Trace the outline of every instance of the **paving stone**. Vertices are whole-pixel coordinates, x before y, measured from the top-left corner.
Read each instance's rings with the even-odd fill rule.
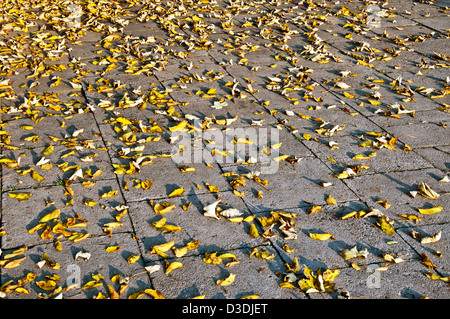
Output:
[[[127,287],[120,297],[123,299],[140,290],[151,289],[149,278],[142,264],[142,259],[133,264],[127,263],[127,259],[131,254],[140,255],[138,247],[130,233],[113,234],[111,237],[105,236],[92,237],[78,243],[62,242],[64,249],[57,251],[52,244],[45,244],[29,247],[23,254],[26,258],[21,264],[20,268],[2,269],[2,285],[11,280],[15,283],[29,273],[34,273],[36,276],[35,280],[23,286],[28,290],[29,294],[14,292],[7,298],[14,299],[37,299],[40,293],[50,295],[55,289],[43,290],[35,283],[49,280],[49,276],[59,275],[59,280],[55,280],[56,286],[65,289],[72,285],[78,285],[68,290],[59,292],[64,299],[91,299],[97,296],[100,292],[106,297],[111,297],[107,285],[112,286],[116,293],[119,289],[119,282],[112,282],[111,278],[117,275],[129,281]],[[90,281],[95,281],[91,276],[101,274],[104,278],[99,280],[100,286],[90,289],[80,289]],[[45,252],[53,262],[57,263],[59,267],[53,267],[45,265],[38,269],[37,264],[42,260]],[[112,253],[105,252],[106,247],[120,244],[121,248],[118,252]],[[79,252],[90,254],[90,258],[86,261],[82,258],[74,259]],[[12,252],[8,250],[3,252],[4,254]]]
[[[352,268],[341,269],[339,276],[335,280],[339,289],[348,291],[353,298],[396,299],[417,299],[425,297],[440,299],[449,297],[445,282],[427,278],[424,274],[428,269],[415,260],[412,260],[398,264],[389,264],[381,263],[371,264],[359,271]],[[377,269],[384,266],[390,267],[385,271],[378,271]]]
[[[291,164],[284,162],[279,162],[278,166],[275,165],[267,169],[272,169],[276,172],[272,174],[260,174],[259,179],[268,181],[266,187],[258,184],[259,183],[247,181],[245,188],[238,188],[239,193],[243,191],[246,195],[245,202],[254,206],[253,212],[276,210],[284,208],[292,208],[302,206],[309,203],[323,204],[326,198],[325,195],[331,195],[339,202],[356,199],[356,197],[341,181],[337,180],[332,188],[323,188],[319,183],[329,181],[332,177],[332,172],[318,159],[310,157],[306,157],[297,164]],[[240,174],[263,169],[263,165],[251,165],[247,166],[239,166],[223,167],[224,172],[234,172]],[[264,198],[257,198],[258,191],[262,192]],[[303,172],[308,172],[307,176]]]
[[[146,253],[144,258],[151,260],[162,259],[157,254],[149,254],[153,246],[174,241],[175,247],[179,248],[191,241],[199,240],[199,245],[197,249],[188,251],[184,256],[203,254],[212,250],[226,250],[258,246],[264,240],[260,238],[253,238],[248,234],[251,223],[229,221],[219,213],[220,220],[205,216],[204,207],[220,200],[218,207],[223,210],[234,208],[239,210],[244,218],[252,214],[241,199],[229,192],[221,192],[216,195],[210,194],[191,195],[187,196],[156,200],[152,201],[153,205],[167,203],[174,204],[176,208],[164,214],[157,214],[149,201],[129,203],[129,213],[135,227],[136,234]],[[153,227],[152,223],[160,220],[166,218],[166,224],[179,226],[181,230],[177,232],[162,232]],[[166,252],[171,257],[175,257],[174,252]],[[182,206],[191,203],[185,211]],[[204,229],[210,229],[210,232],[205,232]]]
[[[418,186],[422,181],[428,185],[434,190],[440,194],[448,192],[448,184],[438,182],[445,175],[437,169],[424,169],[401,172],[392,172],[367,176],[358,176],[346,181],[347,186],[351,189],[369,206],[380,210],[391,218],[397,221],[397,226],[406,225],[411,225],[408,221],[398,216],[400,214],[408,215],[413,214],[422,217],[421,224],[440,223],[448,222],[448,217],[446,214],[424,215],[419,213],[417,209],[439,206],[446,207],[449,197],[445,195],[441,196],[437,199],[428,199],[418,194],[414,199],[409,192],[418,190]],[[387,200],[391,206],[389,209],[385,209],[381,204],[375,204],[379,200]]]
[[[230,188],[225,179],[221,174],[216,163],[210,163],[214,167],[208,168],[204,162],[198,163],[175,163],[169,158],[156,158],[152,164],[142,166],[139,174],[135,179],[144,180],[150,180],[153,184],[151,188],[147,190],[140,188],[134,188],[138,183],[134,181],[135,176],[123,174],[118,176],[119,182],[121,187],[124,191],[124,196],[127,201],[138,201],[146,199],[151,199],[166,198],[173,191],[178,188],[184,188],[186,195],[207,193],[208,191],[204,184],[205,182],[215,186],[221,190],[226,190]],[[179,166],[186,166],[195,168],[194,172],[181,173]],[[127,182],[129,190],[125,190],[125,182]],[[197,185],[202,186],[201,190],[197,189]]]
[[[90,169],[92,175],[101,169],[101,175],[95,180],[110,179],[115,179],[109,157],[102,141],[96,141],[93,148],[82,148],[75,150],[69,147],[57,145],[53,147],[53,152],[48,155],[41,154],[47,150],[49,146],[39,147],[31,149],[23,149],[8,151],[4,151],[2,155],[6,158],[13,159],[21,163],[15,168],[8,168],[6,165],[3,170],[2,190],[8,190],[11,186],[18,189],[45,186],[51,186],[60,183],[65,179],[69,179],[79,167],[85,172]],[[44,166],[36,165],[43,159],[52,165],[50,169],[43,169]],[[55,167],[67,163],[67,167],[72,167],[74,168],[66,171]],[[33,171],[40,175],[33,179]]]
[[[50,243],[59,235],[55,233],[50,233],[50,238],[42,239],[41,236],[45,229],[38,230],[33,233],[29,233],[29,230],[38,225],[40,219],[48,213],[52,212],[58,208],[61,213],[61,222],[65,223],[68,218],[75,218],[77,213],[81,218],[87,220],[87,225],[82,228],[69,228],[72,233],[88,233],[92,235],[104,235],[103,225],[115,221],[115,216],[120,212],[114,209],[114,207],[125,204],[118,187],[117,183],[113,180],[103,180],[88,188],[83,187],[81,183],[75,183],[70,186],[75,195],[72,206],[68,204],[71,197],[67,195],[63,186],[44,187],[27,190],[4,192],[2,196],[2,226],[9,231],[2,239],[2,248],[8,248],[17,247],[23,245],[36,245],[42,243]],[[131,225],[127,215],[124,215],[120,221],[123,225],[118,228],[113,228],[113,233],[127,231],[131,231]],[[14,193],[31,193],[32,195],[30,199],[20,202],[16,199],[10,197],[9,195]],[[119,191],[114,197],[108,198],[100,198],[101,195],[110,191]],[[98,203],[93,206],[89,206],[85,204],[86,199]],[[50,223],[52,228],[57,223]]]
[[[370,147],[364,148],[359,146],[363,141],[372,139],[368,138],[357,139],[351,136],[342,136],[334,138],[329,138],[321,143],[310,141],[303,141],[312,151],[315,155],[322,159],[325,164],[331,169],[338,174],[350,165],[368,165],[368,169],[361,170],[360,175],[369,174],[432,167],[431,165],[420,156],[413,152],[402,151],[403,146],[397,144],[395,150],[391,150],[386,148],[378,149]],[[338,149],[333,149],[327,144],[331,141],[336,142]],[[358,155],[366,156],[368,159],[353,159]]]
[[[283,235],[275,226],[274,233],[278,231],[279,235],[270,239],[284,259],[291,261],[296,257],[299,263],[315,271],[319,268],[328,269],[345,268],[352,262],[362,267],[368,264],[383,261],[382,254],[390,252],[407,256],[403,259],[409,259],[416,254],[398,234],[388,235],[382,232],[380,228],[375,225],[376,220],[372,217],[356,219],[352,218],[341,220],[341,217],[354,211],[368,211],[368,207],[364,203],[357,201],[334,205],[322,205],[323,212],[307,214],[309,207],[304,207],[286,211],[298,214],[294,219],[296,224],[297,238],[292,240],[285,240]],[[355,246],[358,250],[367,249],[369,253],[368,258],[356,258],[346,261],[341,254],[344,249],[350,249]],[[324,241],[312,239],[310,233],[317,234],[331,233],[333,238]],[[282,249],[284,245],[288,245],[294,252],[288,253]],[[389,245],[390,241],[396,241],[396,245]],[[262,216],[271,217],[267,213]]]
[[[449,250],[448,228],[450,224],[446,223],[447,224],[427,225],[423,226],[419,224],[411,227],[406,227],[398,229],[398,234],[410,245],[411,245],[418,254],[426,254],[432,261],[436,267],[436,271],[443,276],[449,272],[448,264],[440,257],[436,256],[437,252],[441,252],[443,257]],[[421,240],[426,237],[432,237],[441,231],[441,235],[439,241],[432,243],[421,243]],[[419,233],[419,238],[412,238],[411,231]]]
[[[96,122],[92,115],[88,113],[73,115],[68,118],[46,117],[41,120],[38,125],[30,119],[19,119],[8,122],[4,130],[11,135],[10,145],[17,147],[30,148],[47,145],[54,145],[62,142],[66,138],[77,138],[76,143],[87,142],[91,140],[100,140],[98,127]],[[28,141],[23,139],[32,138],[39,135],[39,138],[36,137],[36,143],[32,140]],[[56,143],[49,136],[59,139]],[[33,128],[31,131],[26,128]]]
[[[152,282],[155,288],[161,292],[167,298],[190,298],[202,295],[209,299],[235,299],[251,294],[258,294],[260,298],[269,299],[274,299],[286,297],[285,292],[277,285],[282,281],[277,277],[276,273],[285,271],[281,260],[277,256],[273,259],[268,260],[258,259],[256,257],[248,258],[252,249],[230,250],[229,252],[236,256],[238,264],[228,268],[223,264],[217,265],[207,264],[201,259],[205,256],[194,256],[184,257],[176,260],[182,263],[183,267],[174,270],[165,276],[162,271],[152,274]],[[229,276],[231,273],[236,276],[234,281],[231,285],[223,287],[217,286],[216,282]],[[276,255],[276,250],[270,247],[264,247],[268,252]],[[175,261],[173,259],[167,258],[168,263]],[[163,262],[161,268],[166,269]],[[196,271],[201,268],[202,272]]]
[[[446,146],[442,146],[444,147],[428,148],[424,148],[416,149],[416,153],[417,153],[437,168],[443,171],[449,171],[450,169],[450,163],[448,159],[450,148],[450,147]]]
[[[418,18],[414,20],[435,30],[436,30],[445,34],[446,30],[450,28],[450,24],[448,21],[448,16],[442,16],[440,17]]]
[[[422,124],[402,125],[389,127],[388,132],[395,136],[399,136],[399,140],[404,143],[407,144],[413,148],[429,147],[438,146],[445,146],[450,144],[450,136],[447,132],[445,128],[440,126],[439,124],[431,123],[426,124]],[[448,120],[442,122],[445,126],[448,122]]]

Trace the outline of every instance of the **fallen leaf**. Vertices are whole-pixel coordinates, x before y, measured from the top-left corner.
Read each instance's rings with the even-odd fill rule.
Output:
[[[32,193],[8,193],[9,197],[17,199],[20,202],[30,199],[32,195]]]
[[[440,230],[439,232],[432,236],[423,237],[420,242],[421,244],[425,244],[434,243],[440,240],[441,238],[442,233]]]
[[[369,253],[367,249],[368,248],[363,249],[358,251],[357,246],[355,246],[350,249],[345,249],[341,251],[341,253],[345,260],[348,260],[353,258],[360,257],[367,258],[367,257]]]
[[[426,208],[418,209],[418,210],[421,214],[428,215],[432,215],[440,213],[443,209],[443,207],[441,206],[437,206],[430,208]]]
[[[216,208],[219,202],[220,204],[221,200],[217,200],[219,201],[214,202],[211,204],[207,206],[203,207],[205,214],[204,212],[204,216],[214,218],[219,220],[220,219],[216,214]]]
[[[226,286],[230,285],[234,282],[236,275],[232,274],[231,274],[226,278],[217,280],[216,283],[217,286]]]
[[[430,199],[437,199],[441,196],[440,195],[430,188],[426,183],[422,182],[421,182],[418,187],[418,193],[423,196]]]
[[[60,215],[60,209],[56,209],[49,213],[48,213],[39,220],[40,223],[44,223],[50,221],[59,217]]]
[[[136,262],[140,259],[140,256],[135,254],[131,254],[128,258],[127,256],[127,263],[132,264]]]
[[[172,197],[181,196],[184,192],[184,188],[179,188],[177,189],[176,189],[169,194],[168,196],[169,198]]]
[[[183,267],[183,264],[179,262],[176,262],[176,261],[169,264],[166,260],[166,269],[165,273],[166,275],[170,273],[172,271],[179,268]]]
[[[256,224],[251,224],[250,226],[249,235],[254,238],[258,238],[259,237],[259,233],[255,225]]]
[[[377,225],[379,225],[382,231],[389,235],[391,235],[395,234],[395,231],[393,227],[392,226],[392,222],[394,221],[390,221],[387,216],[382,216],[384,217],[379,218],[377,222]]]
[[[322,241],[330,239],[335,239],[334,236],[328,233],[309,233],[309,237],[313,239]]]
[[[110,246],[105,249],[106,252],[113,253],[118,251],[122,248],[121,247],[120,245],[116,245],[114,246]]]

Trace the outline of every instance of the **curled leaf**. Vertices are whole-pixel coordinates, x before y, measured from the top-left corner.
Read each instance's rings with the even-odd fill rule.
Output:
[[[226,278],[217,280],[216,285],[221,286],[226,286],[230,285],[234,282],[236,275],[232,274],[231,274]]]
[[[341,253],[345,260],[348,260],[353,258],[360,257],[367,258],[367,257],[369,253],[367,249],[368,248],[363,249],[359,251],[357,250],[357,246],[354,246],[353,248],[347,249],[342,250]]]
[[[423,237],[421,240],[421,244],[425,244],[434,243],[440,240],[441,239],[442,231],[439,231],[439,232],[432,236]]]
[[[168,274],[172,271],[179,268],[183,267],[183,264],[179,262],[173,262],[169,264],[168,263],[166,260],[166,269],[165,273],[166,275]]]
[[[431,215],[439,213],[443,210],[443,207],[441,206],[434,206],[436,207],[428,208],[418,209],[418,211],[422,214],[427,215]]]
[[[423,182],[422,181],[418,187],[418,193],[423,196],[430,199],[437,199],[441,196],[429,187],[426,183]]]

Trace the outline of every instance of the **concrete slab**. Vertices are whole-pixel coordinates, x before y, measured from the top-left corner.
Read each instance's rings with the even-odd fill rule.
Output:
[[[206,188],[205,183],[215,186],[222,191],[231,189],[218,168],[217,164],[211,162],[212,168],[208,168],[204,162],[198,163],[182,163],[176,164],[169,158],[156,158],[152,164],[142,166],[139,175],[136,176],[123,174],[118,176],[120,186],[127,201],[140,201],[146,199],[152,199],[165,198],[176,189],[180,188],[184,188],[186,195],[207,193],[210,191]],[[137,180],[144,181],[148,180],[153,183],[150,189],[136,188],[138,184]],[[186,166],[192,167],[196,170],[192,172],[181,173],[181,169],[177,166]],[[124,187],[126,182],[129,190]],[[196,186],[201,185],[201,190]]]
[[[396,150],[391,150],[386,148],[378,149],[371,147],[362,147],[358,146],[364,141],[371,140],[370,138],[357,138],[353,136],[341,136],[333,138],[328,138],[321,143],[310,141],[303,141],[312,151],[315,155],[322,159],[327,166],[338,174],[350,165],[365,165],[370,167],[367,169],[361,170],[360,174],[364,175],[368,174],[388,172],[406,170],[431,167],[430,163],[426,161],[419,155],[414,152],[403,151],[403,145],[396,144]],[[330,141],[337,143],[338,149],[332,149],[329,145]],[[367,157],[367,159],[353,159],[358,155],[362,155]]]
[[[89,170],[94,174],[101,169],[101,174],[94,180],[115,179],[114,170],[110,163],[110,159],[102,142],[96,141],[93,149],[85,148],[81,148],[78,150],[68,147],[59,145],[53,146],[53,152],[47,155],[42,155],[50,146],[44,146],[31,149],[24,149],[8,151],[4,151],[2,155],[6,158],[17,160],[19,164],[17,168],[8,168],[6,165],[3,169],[2,189],[7,190],[11,188],[19,189],[34,188],[41,186],[52,186],[60,183],[65,179],[69,179],[79,167],[85,172]],[[39,176],[33,178],[33,169]],[[72,167],[74,168],[66,171],[66,167]],[[47,165],[39,164],[40,161],[47,164]],[[51,163],[51,167],[47,166]]]
[[[35,189],[4,192],[2,196],[2,224],[4,228],[9,230],[2,240],[2,248],[11,248],[23,245],[29,246],[44,243],[50,243],[61,234],[50,231],[49,236],[40,236],[45,231],[45,227],[31,233],[29,231],[38,225],[43,216],[58,209],[60,210],[60,223],[66,223],[69,218],[74,218],[78,215],[88,223],[83,225],[81,220],[74,220],[82,228],[68,228],[73,234],[80,233],[96,236],[106,235],[103,229],[105,224],[115,222],[115,217],[120,212],[113,207],[126,204],[115,180],[102,180],[87,188],[79,183],[72,184],[70,187],[74,193],[74,199],[72,205],[70,205],[71,196],[66,195],[67,193],[63,186],[42,187]],[[131,231],[131,224],[126,213],[120,220],[120,227],[111,229],[113,233]],[[32,193],[31,198],[21,202],[9,196],[15,193]],[[101,198],[102,195],[111,191],[118,191],[115,196]],[[50,222],[51,230],[57,223]],[[87,200],[93,202],[91,206],[87,205]]]
[[[111,297],[108,284],[118,293],[120,285],[118,278],[128,281],[126,287],[120,295],[122,300],[139,291],[152,288],[148,275],[143,266],[141,259],[134,263],[128,263],[127,259],[131,255],[140,255],[136,242],[130,238],[133,236],[129,233],[121,233],[110,237],[106,236],[92,237],[77,243],[66,242],[62,243],[63,247],[62,251],[56,251],[52,244],[46,244],[29,247],[22,256],[26,258],[21,264],[20,268],[2,269],[2,285],[11,280],[15,284],[28,273],[36,274],[35,279],[23,286],[29,293],[12,292],[7,299],[36,299],[52,293],[59,287],[64,289],[55,295],[62,295],[62,299],[91,299],[97,297],[100,293],[107,298]],[[104,278],[98,280],[99,286],[88,289],[80,289],[91,281],[96,281],[91,276],[100,275]],[[46,253],[51,260],[59,266],[45,265],[38,269],[37,265],[43,258]],[[52,279],[56,284],[54,288],[49,290],[41,289],[37,283],[45,282]],[[111,253],[104,251],[108,246],[121,245],[119,252]],[[76,259],[77,253],[89,253],[90,257],[87,261],[80,257]],[[8,250],[2,253],[6,254],[12,251]],[[76,285],[67,290],[70,285]],[[118,276],[113,280],[114,276]]]
[[[297,239],[289,240],[284,239],[284,235],[275,227],[274,232],[278,231],[280,234],[271,240],[283,258],[291,263],[296,256],[300,264],[313,270],[322,269],[341,269],[349,266],[352,262],[362,267],[369,264],[383,261],[382,254],[390,252],[401,255],[405,255],[404,259],[409,259],[417,255],[398,234],[390,235],[383,233],[379,227],[375,227],[374,219],[370,218],[364,219],[357,219],[353,218],[341,220],[341,217],[353,211],[368,210],[364,203],[356,201],[332,205],[322,205],[323,211],[308,215],[307,211],[309,207],[305,207],[288,211],[299,215],[294,218],[297,232]],[[358,250],[367,249],[369,253],[366,259],[361,257],[345,260],[342,255],[343,249],[350,249],[355,246]],[[310,233],[317,234],[329,233],[334,237],[327,240],[316,240],[310,237]],[[289,254],[282,248],[286,245],[295,251]],[[395,241],[396,245],[390,245],[390,241]],[[270,217],[269,213],[262,216]]]
[[[273,174],[262,174],[259,176],[261,180],[267,180],[268,184],[263,186],[253,181],[246,181],[246,188],[237,188],[241,193],[243,190],[246,196],[245,201],[255,207],[252,212],[275,210],[298,207],[313,203],[319,205],[324,203],[326,199],[326,195],[331,195],[339,202],[356,199],[356,197],[341,181],[337,180],[332,188],[323,188],[320,183],[332,180],[332,172],[318,159],[311,157],[306,157],[297,164],[290,164],[286,162],[279,162],[278,171]],[[241,166],[223,167],[224,172],[234,172],[239,174],[243,174],[263,169],[261,165],[250,165],[248,166]],[[258,191],[262,192],[264,198],[257,198]]]
[[[282,281],[275,274],[284,271],[284,266],[273,248],[268,246],[264,247],[270,254],[274,254],[276,258],[268,260],[260,259],[255,257],[249,258],[251,249],[234,250],[226,251],[236,256],[236,260],[240,263],[227,268],[223,264],[219,265],[207,264],[202,260],[205,256],[192,256],[174,259],[170,258],[166,261],[170,263],[175,261],[183,263],[183,267],[174,270],[167,275],[162,272],[152,274],[152,282],[156,288],[167,298],[175,299],[180,298],[190,298],[203,295],[208,299],[235,299],[251,294],[257,294],[260,298],[269,299],[277,299],[286,296],[282,288],[277,285]],[[231,274],[235,275],[235,280],[231,285],[223,287],[217,286],[216,282],[229,276]],[[165,266],[163,262],[161,266],[164,270]],[[202,269],[201,273],[197,269]],[[302,298],[306,298],[303,294]]]
[[[400,172],[394,172],[364,176],[358,176],[345,182],[349,188],[353,190],[368,206],[376,208],[380,210],[398,223],[397,225],[411,225],[407,220],[398,216],[400,214],[406,215],[413,214],[422,217],[421,224],[442,223],[448,222],[448,217],[446,214],[424,215],[419,213],[418,209],[439,206],[446,207],[449,197],[445,195],[441,196],[437,199],[431,199],[418,195],[414,198],[410,195],[410,191],[418,191],[418,186],[422,181],[441,194],[448,192],[448,184],[438,182],[445,175],[437,169],[423,169]],[[387,200],[391,206],[388,210],[380,204],[375,203],[379,200]]]
[[[446,299],[449,295],[444,282],[440,280],[432,280],[426,277],[424,273],[430,270],[415,260],[413,260],[397,264],[391,264],[379,263],[368,265],[368,267],[359,271],[352,268],[342,269],[340,274],[335,281],[339,281],[338,287],[349,292],[351,297],[355,298],[388,299],[417,299],[425,297],[440,299]],[[389,268],[385,271],[377,271],[376,269],[386,266]]]

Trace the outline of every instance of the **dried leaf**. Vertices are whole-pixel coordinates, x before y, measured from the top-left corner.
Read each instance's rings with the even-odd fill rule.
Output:
[[[442,232],[440,231],[434,235],[430,237],[429,236],[425,237],[422,238],[420,242],[422,243],[420,244],[425,244],[434,243],[440,240],[441,238]]]
[[[393,221],[390,221],[387,216],[382,216],[384,217],[379,218],[377,222],[377,225],[380,226],[381,230],[386,233],[386,234],[391,235],[395,234],[395,231],[393,227],[392,226]]]
[[[176,189],[169,194],[168,196],[169,198],[172,197],[181,196],[184,192],[184,188],[179,188],[177,189]]]
[[[121,247],[120,245],[115,245],[117,246],[110,246],[105,249],[106,252],[113,253],[118,251],[122,248]]]
[[[205,212],[204,215],[204,216],[214,218],[219,220],[220,219],[216,214],[216,208],[219,202],[220,204],[221,200],[217,200],[219,201],[214,202],[211,204],[203,208]]]
[[[437,199],[441,196],[440,195],[430,188],[426,183],[422,182],[421,182],[418,187],[418,193],[423,196],[430,199]]]
[[[226,286],[230,285],[234,282],[236,275],[232,274],[231,274],[226,278],[217,280],[216,283],[217,286]]]
[[[436,207],[428,208],[418,209],[418,210],[421,214],[428,215],[432,215],[440,213],[443,209],[443,207],[441,206],[434,206]]]
[[[48,213],[39,220],[40,223],[45,223],[54,219],[58,218],[60,215],[60,210],[58,209],[56,209],[49,213]]]
[[[179,262],[176,262],[176,261],[169,264],[166,260],[166,269],[165,273],[166,275],[170,273],[172,271],[179,268],[183,267],[183,264]]]
[[[256,224],[251,224],[250,226],[249,235],[254,238],[258,238],[259,237],[259,233],[255,225]]]
[[[335,239],[334,236],[328,233],[309,233],[309,237],[311,237],[313,239],[322,241],[330,239]]]
[[[20,202],[30,199],[32,195],[32,193],[8,193],[9,197],[17,199]]]
[[[360,257],[367,258],[367,257],[369,253],[367,249],[368,248],[363,249],[359,251],[357,250],[357,246],[355,246],[350,249],[345,249],[341,251],[341,253],[345,260],[348,260],[353,258]]]

